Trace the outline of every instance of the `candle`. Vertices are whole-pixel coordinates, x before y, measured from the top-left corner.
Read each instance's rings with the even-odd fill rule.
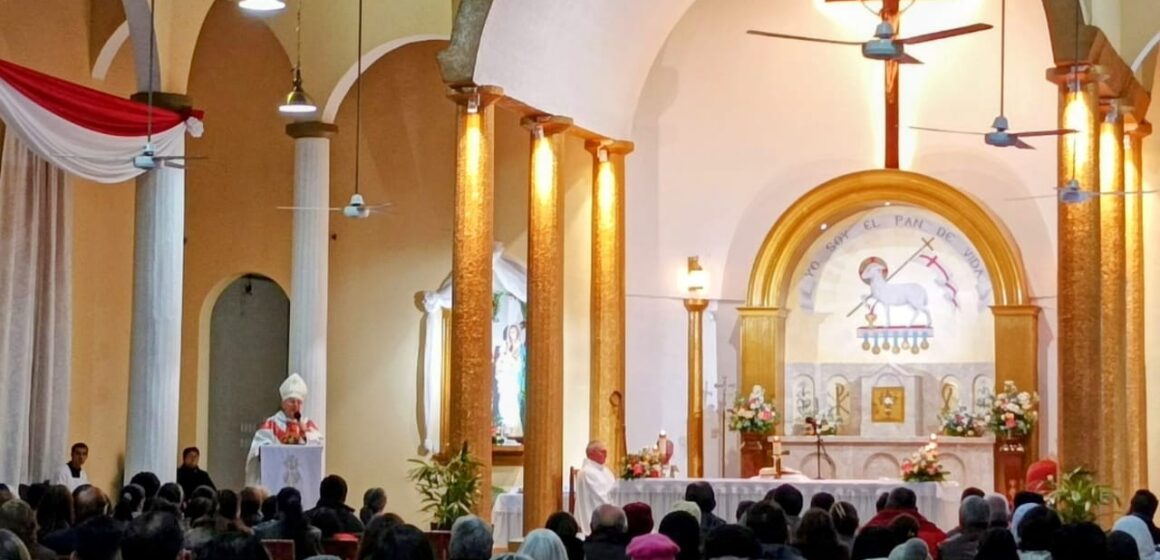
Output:
[[[780,436],[775,435],[772,439],[773,443],[772,450],[774,457],[778,457],[781,456],[781,443]]]

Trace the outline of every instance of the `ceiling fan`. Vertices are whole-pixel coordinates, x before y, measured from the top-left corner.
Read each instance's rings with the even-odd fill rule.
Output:
[[[1076,204],[1086,202],[1100,196],[1135,196],[1160,192],[1156,190],[1135,191],[1098,192],[1081,190],[1080,184],[1077,180],[1073,179],[1061,187],[1055,187],[1056,194],[1011,198],[1007,200],[1016,201],[1041,199],[1050,198],[1057,198],[1061,204]]]
[[[1014,147],[1020,149],[1034,149],[1034,147],[1023,140],[1023,138],[1049,136],[1059,136],[1076,132],[1071,129],[1061,129],[1018,132],[1011,132],[1008,120],[1005,115],[1005,66],[1006,22],[1006,0],[1002,1],[1000,76],[1000,102],[999,115],[992,121],[992,132],[980,132],[962,131],[916,126],[909,127],[914,130],[942,133],[964,134],[982,136],[987,145],[998,147]]]
[[[921,64],[921,61],[906,53],[905,46],[929,42],[991,29],[992,25],[979,23],[905,38],[899,37],[885,10],[880,13],[866,7],[870,11],[881,18],[881,22],[877,25],[872,39],[865,41],[853,41],[835,40],[755,30],[747,30],[748,34],[766,37],[851,46],[860,46],[864,57],[869,59],[910,64]],[[913,0],[906,10],[914,4]],[[866,0],[861,0],[864,7]]]
[[[355,156],[355,170],[354,191],[348,204],[342,208],[320,207],[300,207],[288,206],[276,207],[280,210],[305,211],[342,212],[343,216],[354,219],[364,219],[370,217],[372,213],[379,212],[390,205],[389,203],[370,205],[366,204],[364,197],[359,193],[360,175],[360,156],[361,152],[359,140],[361,136],[361,83],[363,75],[362,66],[363,24],[363,0],[359,0],[358,7],[358,50],[356,54],[357,70],[355,86],[356,92]]]

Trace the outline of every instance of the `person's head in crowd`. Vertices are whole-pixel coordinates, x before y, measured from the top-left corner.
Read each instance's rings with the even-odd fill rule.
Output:
[[[141,513],[146,496],[145,491],[140,485],[131,483],[122,488],[118,497],[118,501],[114,511],[114,518],[120,521],[130,521],[136,516]]]
[[[677,560],[699,560],[701,556],[701,543],[700,522],[691,514],[684,511],[674,511],[663,517],[658,527],[658,533],[668,537],[681,548],[677,556]]]
[[[917,497],[913,490],[905,487],[899,487],[892,490],[889,494],[885,507],[888,509],[910,511],[917,511]]]
[[[1139,517],[1135,515],[1127,515],[1117,520],[1113,526],[1113,530],[1125,533],[1132,537],[1136,543],[1140,559],[1151,560],[1156,559],[1156,546],[1151,531],[1145,522]]]
[[[1044,507],[1034,507],[1023,516],[1018,527],[1019,542],[1017,543],[1021,551],[1049,551],[1055,535],[1062,526],[1060,518],[1056,512]]]
[[[552,531],[545,529],[536,529],[525,536],[524,540],[517,553],[526,555],[534,560],[568,560],[567,552],[561,539]]]
[[[0,482],[0,506],[1,506],[8,501],[15,498],[15,497],[8,486]]]
[[[1142,489],[1136,491],[1130,501],[1128,514],[1136,515],[1146,520],[1152,520],[1155,516],[1160,503],[1155,494],[1146,489]]]
[[[182,453],[182,466],[186,468],[199,468],[200,450],[196,447],[186,447]]]
[[[257,488],[251,487],[244,487],[239,495],[239,513],[241,518],[248,524],[261,519],[261,509],[262,499],[261,494]]]
[[[75,529],[76,541],[76,547],[73,560],[116,560],[119,550],[119,542],[122,535],[122,527],[109,516],[94,516],[77,525]]]
[[[758,542],[764,545],[783,545],[789,542],[789,531],[784,511],[773,501],[761,501],[750,508],[745,517],[744,525],[752,531]]]
[[[1010,529],[1017,545],[1021,542],[1020,530],[1021,524],[1024,518],[1029,512],[1040,509],[1044,509],[1044,506],[1032,503],[1026,503],[1017,507],[1013,513],[1011,518]]]
[[[182,504],[185,500],[184,492],[181,486],[173,482],[169,482],[161,485],[157,493],[157,498],[162,499],[174,504]]]
[[[808,560],[838,558],[842,548],[828,512],[817,508],[811,508],[805,512],[795,533],[794,544]]]
[[[491,529],[482,519],[473,515],[458,518],[452,525],[449,548],[450,560],[486,560],[491,558],[494,542]]]
[[[383,512],[387,504],[387,496],[385,490],[379,487],[374,487],[366,490],[363,496],[363,505],[359,512],[360,518],[364,525],[370,522],[371,518]]]
[[[631,541],[626,550],[627,557],[632,560],[676,560],[680,550],[679,546],[668,537],[661,534],[651,534],[637,537]]]
[[[196,560],[270,560],[269,555],[259,539],[242,533],[233,532],[216,536],[198,550]]]
[[[889,492],[882,492],[878,497],[875,504],[876,512],[880,512],[884,510],[886,506],[889,496]]]
[[[74,506],[77,500],[79,494],[84,490],[92,487],[92,484],[81,484],[72,489],[71,493],[73,498]]]
[[[70,460],[69,462],[74,468],[81,469],[87,461],[89,450],[88,445],[82,442],[77,442],[72,445],[70,449]]]
[[[1006,528],[1009,524],[1009,505],[1007,499],[1003,494],[997,493],[992,493],[987,495],[985,499],[989,507],[990,516],[989,523],[990,527],[996,528]]]
[[[434,552],[425,534],[415,526],[403,524],[392,527],[377,544],[376,548],[370,559],[374,560],[434,560]]]
[[[310,523],[305,516],[300,492],[296,488],[287,487],[280,490],[276,497],[277,516],[282,526],[284,535],[294,541],[296,550],[308,550],[315,546],[310,540],[309,535]]]
[[[278,514],[277,497],[275,496],[268,496],[263,501],[260,508],[263,519],[267,520],[271,520],[276,518]]]
[[[37,525],[35,512],[25,501],[18,499],[14,499],[0,506],[0,529],[5,529],[17,535],[28,549],[37,550]]]
[[[635,502],[624,505],[623,509],[627,520],[627,534],[630,539],[639,536],[651,533],[654,527],[654,522],[651,508],[648,504],[641,502]]]
[[[985,498],[985,492],[977,487],[968,487],[962,491],[960,498],[960,502],[971,496],[976,496],[980,498]]]
[[[827,492],[818,492],[811,497],[809,508],[812,509],[816,508],[828,512],[836,501],[835,497],[831,494]]]
[[[739,524],[743,524],[744,517],[756,502],[749,500],[743,500],[739,502],[735,512],[735,517]]]
[[[897,543],[903,543],[908,540],[917,537],[920,529],[920,526],[916,518],[907,514],[902,514],[894,518],[888,526],[889,529],[894,536]]]
[[[854,540],[851,552],[851,560],[868,560],[888,557],[897,544],[893,534],[887,527],[865,527],[858,534]]]
[[[22,484],[18,486],[18,497],[30,506],[34,511],[39,505],[41,500],[51,486],[51,482],[47,481],[37,482],[28,485]]]
[[[895,547],[888,556],[888,560],[930,560],[931,556],[927,544],[919,538],[911,538]]]
[[[120,543],[122,560],[168,560],[180,558],[184,547],[184,532],[176,516],[167,512],[153,511],[137,516],[125,530]]]
[[[0,560],[31,560],[30,554],[23,542],[15,533],[6,529],[0,529]]]
[[[1046,501],[1042,495],[1038,493],[1025,490],[1016,493],[1013,500],[1013,508],[1016,509],[1026,504],[1033,504],[1042,506],[1046,506]]]
[[[797,488],[790,484],[783,484],[766,494],[766,499],[777,503],[788,517],[796,517],[800,515],[804,506],[804,499],[802,493]]]
[[[990,528],[984,535],[979,544],[977,558],[982,558],[988,560],[1019,560],[1020,556],[1014,539],[1010,531],[999,528]]]
[[[310,520],[312,525],[319,530],[323,539],[332,539],[336,535],[341,532],[341,523],[336,511],[330,508],[322,508],[312,514]]]
[[[156,511],[169,513],[179,518],[179,520],[183,518],[183,513],[179,504],[174,503],[162,498],[153,498],[151,501],[147,499],[145,508],[146,512],[151,512]]]
[[[701,522],[701,516],[702,516],[700,508],[694,503],[686,500],[682,500],[674,503],[672,507],[672,511],[682,511],[688,513],[694,517],[699,525]]]
[[[704,560],[711,560],[730,557],[746,559],[759,558],[761,551],[761,547],[751,530],[738,525],[728,524],[716,528],[710,531],[705,540],[704,547]]]
[[[75,522],[79,524],[92,517],[107,516],[110,512],[110,504],[109,497],[100,488],[90,485],[86,485],[73,493],[74,499],[74,514]]]
[[[373,554],[373,552],[379,541],[384,538],[391,529],[397,525],[403,525],[404,521],[396,515],[391,513],[386,513],[373,517],[370,522],[366,524],[365,530],[359,544],[357,558],[361,560],[366,558]],[[487,560],[485,559],[464,559],[467,560]],[[452,560],[461,560],[456,558],[452,555]],[[454,531],[452,531],[452,538],[454,538]],[[490,531],[487,536],[490,538]]]
[[[203,485],[195,488],[191,494],[187,499],[202,498],[206,498],[216,502],[217,498],[217,492],[212,486]]]
[[[990,520],[990,509],[985,500],[981,497],[972,494],[961,501],[959,509],[959,522],[960,526],[964,531],[969,529],[981,531],[988,528]]]
[[[689,484],[686,489],[685,500],[693,502],[699,507],[703,514],[713,512],[716,506],[715,492],[710,484],[704,481],[697,481]]]
[[[854,505],[850,502],[842,501],[833,504],[829,510],[835,529],[840,537],[844,537],[851,540],[855,535],[860,524],[858,513]]]
[[[239,497],[237,493],[232,490],[224,489],[217,492],[217,510],[219,516],[231,521],[238,519],[239,515]]]
[[[138,472],[130,480],[130,484],[136,484],[144,490],[146,499],[155,497],[159,492],[161,485],[159,478],[153,473],[149,472]]]
[[[214,516],[216,514],[214,502],[206,498],[199,497],[190,500],[186,507],[186,512],[187,519],[191,522],[196,522],[206,518]]]
[[[609,504],[603,504],[596,508],[593,513],[590,522],[590,529],[592,533],[601,533],[626,534],[628,525],[626,516],[623,510],[616,506]]]
[[[1065,525],[1057,534],[1052,544],[1051,554],[1052,560],[1089,560],[1099,558],[1107,551],[1107,538],[1103,530],[1094,523],[1074,523]]]
[[[39,506],[36,510],[37,514],[38,532],[42,537],[53,532],[69,528],[73,521],[73,511],[72,494],[68,487],[61,485],[52,485],[42,498]]]
[[[1139,560],[1142,558],[1136,540],[1130,535],[1122,531],[1114,530],[1108,534],[1107,541],[1107,560]]]
[[[545,524],[545,528],[552,531],[562,538],[569,536],[576,537],[580,532],[579,524],[569,512],[561,511],[550,515]]]
[[[348,487],[346,481],[340,476],[331,474],[325,477],[320,481],[318,506],[334,507],[344,505],[348,494]]]

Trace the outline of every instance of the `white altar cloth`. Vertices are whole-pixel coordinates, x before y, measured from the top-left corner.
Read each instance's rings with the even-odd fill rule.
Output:
[[[935,483],[905,483],[895,480],[803,480],[743,479],[707,479],[714,488],[717,505],[714,513],[729,522],[736,522],[735,513],[739,502],[747,500],[760,501],[766,493],[782,484],[791,484],[803,493],[803,504],[807,507],[812,496],[820,492],[828,492],[838,500],[852,503],[858,511],[859,518],[863,524],[873,517],[878,496],[900,486],[908,487],[916,493],[919,512],[945,531],[957,526],[961,490],[957,482]],[[640,479],[619,481],[613,496],[615,503],[622,505],[633,502],[644,502],[651,506],[656,524],[671,511],[674,503],[683,500],[686,488],[695,479]],[[523,537],[522,493],[506,493],[498,496],[493,507],[494,537],[497,546]],[[582,527],[587,527],[589,520],[578,520]]]

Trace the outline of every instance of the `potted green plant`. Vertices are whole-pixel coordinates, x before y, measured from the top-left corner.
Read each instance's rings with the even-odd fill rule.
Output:
[[[1081,467],[1062,475],[1058,483],[1050,480],[1046,483],[1050,492],[1047,497],[1048,504],[1059,513],[1061,520],[1065,523],[1094,522],[1099,514],[1099,509],[1120,502],[1112,487],[1098,483],[1093,472]]]
[[[414,482],[421,497],[422,510],[432,516],[432,530],[449,530],[454,521],[460,517],[470,514],[480,498],[481,464],[471,455],[465,442],[458,453],[453,455],[444,462],[434,459],[427,461],[413,459],[409,462],[418,465],[408,473],[408,478]]]

